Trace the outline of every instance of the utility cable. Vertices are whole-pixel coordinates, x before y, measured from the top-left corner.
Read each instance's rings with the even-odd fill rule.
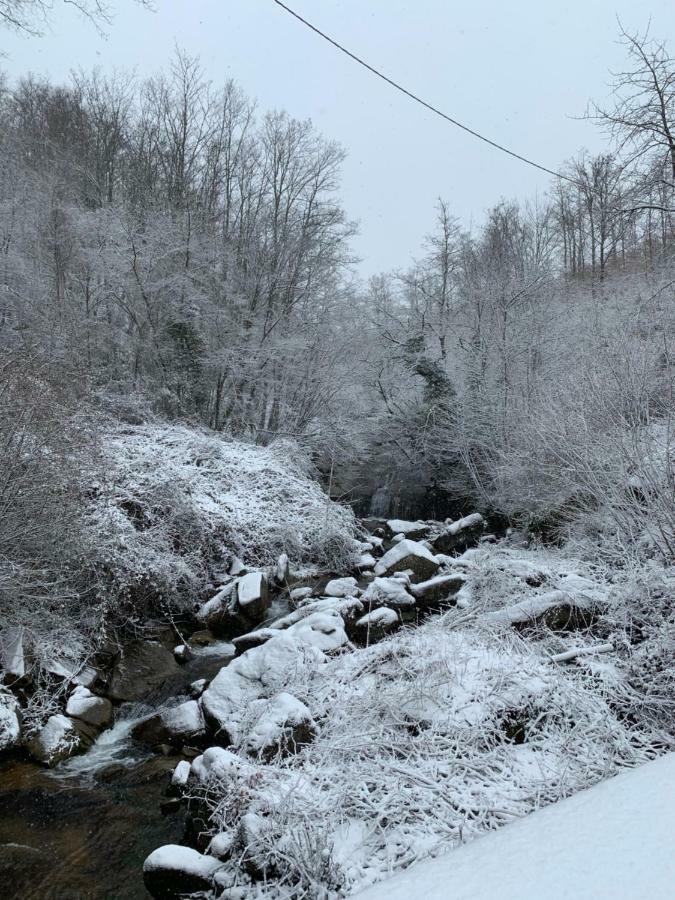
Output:
[[[450,123],[494,148],[526,164],[563,180],[581,187],[581,183],[573,178],[562,173],[548,168],[492,140],[458,121],[404,87],[351,51],[322,31],[280,0],[273,0],[273,2],[344,54],[395,89]]]

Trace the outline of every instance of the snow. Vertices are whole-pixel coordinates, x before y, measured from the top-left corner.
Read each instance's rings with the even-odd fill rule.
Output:
[[[191,764],[186,760],[181,760],[176,766],[172,774],[171,781],[172,786],[180,788],[184,787],[188,781],[191,769]]]
[[[83,686],[77,686],[71,694],[66,705],[66,714],[96,726],[104,726],[108,724],[112,716],[112,705],[108,699],[94,695],[89,689]]]
[[[25,674],[25,667],[23,645],[23,629],[19,627],[13,627],[5,630],[3,634],[0,634],[0,669],[2,669],[14,678],[22,678]]]
[[[18,702],[12,694],[0,687],[0,751],[6,750],[16,744],[19,740],[21,731],[19,719],[17,714],[19,707]]]
[[[237,597],[239,606],[244,608],[258,601],[262,598],[265,589],[264,580],[264,574],[259,571],[248,573],[240,578],[237,585]]]
[[[392,572],[410,557],[416,557],[422,559],[430,566],[438,569],[438,563],[434,555],[424,546],[420,543],[408,539],[404,539],[400,541],[388,551],[384,555],[378,562],[374,570],[376,575],[385,575]]]
[[[354,577],[344,577],[329,581],[323,592],[326,596],[333,597],[345,597],[358,595],[359,591],[357,581]]]
[[[477,513],[474,513],[455,521],[454,521],[447,525],[445,531],[452,535],[456,535],[469,528],[476,527],[483,524],[484,520],[481,514]]]
[[[362,570],[374,568],[377,562],[374,556],[369,552],[364,552],[359,556],[356,564],[358,569]]]
[[[398,613],[394,610],[386,607],[382,607],[372,611],[359,619],[356,623],[357,627],[364,627],[373,626],[384,627],[393,625],[398,623],[399,619]]]
[[[418,534],[430,531],[426,522],[418,521],[410,521],[397,519],[387,520],[387,526],[394,535],[402,534],[404,537],[408,534]]]
[[[408,591],[405,584],[401,579],[380,577],[376,576],[361,597],[364,606],[385,604],[396,608],[415,606],[415,599]]]
[[[150,872],[155,870],[172,871],[189,874],[208,880],[222,865],[220,861],[213,857],[204,855],[191,848],[179,845],[170,844],[158,848],[147,857],[143,865],[143,872]]]
[[[304,725],[314,728],[314,724],[310,711],[306,705],[288,692],[280,692],[268,700],[261,700],[255,701],[251,704],[250,711],[255,719],[255,725],[249,730],[246,742],[246,747],[249,752],[259,752],[267,748],[280,744],[287,728],[292,728]]]
[[[227,749],[216,746],[205,750],[203,754],[195,758],[191,765],[191,774],[199,781],[206,784],[236,776],[241,771],[253,771],[252,767],[246,764],[239,756]]]
[[[412,896],[422,896],[431,900],[541,900],[548,897],[557,900],[639,900],[672,900],[675,882],[675,855],[673,848],[675,809],[672,787],[675,782],[675,753],[617,776],[437,858],[423,862],[356,895],[363,900],[408,900]]]

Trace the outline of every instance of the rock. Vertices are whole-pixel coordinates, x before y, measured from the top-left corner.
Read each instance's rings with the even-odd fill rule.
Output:
[[[408,539],[404,539],[391,548],[378,562],[374,571],[377,576],[390,576],[399,571],[411,570],[415,581],[423,581],[433,576],[439,567],[439,563],[431,552],[421,544]]]
[[[279,752],[295,753],[303,746],[311,742],[316,734],[316,727],[309,710],[306,705],[288,692],[281,692],[268,700],[258,700],[251,703],[249,709],[257,717],[245,740],[245,747],[248,752],[269,757]]]
[[[333,579],[327,583],[323,591],[324,596],[340,598],[358,595],[359,591],[357,582],[354,577],[342,577],[344,578]]]
[[[46,723],[26,745],[28,751],[35,760],[47,766],[51,767],[75,754],[85,748],[87,742],[81,731],[73,720],[66,716],[58,714],[50,716]]]
[[[263,619],[271,604],[271,599],[267,579],[264,573],[260,571],[256,571],[247,574],[240,578],[237,584],[237,605],[238,609],[250,623],[257,623]]]
[[[172,654],[157,641],[139,641],[131,643],[124,648],[115,663],[112,674],[109,695],[112,699],[130,701],[143,699],[151,691],[177,672],[178,666]]]
[[[589,628],[602,610],[599,605],[587,599],[579,597],[574,598],[559,589],[542,594],[537,595],[505,608],[486,613],[483,619],[492,624],[512,626],[520,630],[535,625],[544,625],[554,631],[566,631]]]
[[[248,571],[245,565],[242,560],[235,556],[230,567],[229,574],[232,576],[239,577],[245,575]]]
[[[424,522],[418,521],[410,521],[395,519],[386,521],[385,531],[391,537],[400,534],[405,538],[416,541],[427,537],[431,531],[430,525]]]
[[[208,846],[208,854],[221,860],[225,861],[230,857],[234,842],[234,835],[230,832],[220,832],[212,837]]]
[[[71,678],[72,683],[87,688],[92,688],[96,682],[100,679],[100,672],[92,666],[86,666]]]
[[[460,574],[451,574],[449,575],[439,575],[418,584],[411,585],[410,590],[416,599],[420,607],[426,607],[438,605],[451,605],[454,601],[454,595],[466,584],[466,578]]]
[[[21,723],[19,705],[17,700],[14,695],[0,687],[0,753],[14,748],[19,745],[21,738]]]
[[[384,578],[376,576],[368,586],[361,599],[364,607],[370,610],[374,607],[386,606],[401,612],[407,610],[414,612],[417,600],[408,592],[406,583],[399,578]]]
[[[134,739],[156,748],[163,744],[178,748],[186,744],[193,744],[198,743],[205,737],[206,727],[199,703],[195,700],[190,700],[152,716],[133,727],[131,734]]]
[[[208,679],[199,679],[189,684],[188,692],[191,697],[195,699],[199,698],[204,691],[208,685]]]
[[[208,629],[200,630],[193,633],[190,638],[190,642],[195,646],[200,647],[208,646],[216,642],[217,640],[216,636]]]
[[[298,604],[303,600],[312,596],[313,590],[312,588],[308,586],[298,587],[290,591],[289,598],[290,605],[293,606]]]
[[[376,517],[367,517],[362,519],[361,520],[361,524],[365,530],[371,534],[378,536],[384,536],[386,525],[386,521],[384,518]]]
[[[228,636],[236,625],[236,597],[235,590],[237,582],[233,581],[224,587],[212,598],[200,607],[197,613],[197,619],[206,626],[209,632],[216,636],[221,635]],[[191,640],[195,643],[195,634]]]
[[[185,895],[211,891],[214,886],[214,875],[222,864],[217,858],[204,855],[191,848],[178,845],[165,845],[152,852],[146,859],[143,865],[143,879],[146,888],[155,900],[178,900]]]
[[[187,785],[191,768],[191,764],[186,760],[181,760],[177,765],[172,774],[169,793],[174,794],[181,794]]]
[[[286,553],[282,553],[279,557],[276,564],[275,577],[276,582],[281,586],[285,585],[287,583],[289,576],[289,568],[290,570],[289,558]]]
[[[88,724],[100,729],[107,727],[112,719],[112,704],[108,699],[94,695],[87,687],[79,686],[71,693],[66,706],[66,714],[71,717],[76,718]]]
[[[369,644],[377,642],[398,628],[401,623],[399,614],[393,609],[386,607],[381,607],[374,610],[357,620],[355,624],[355,632],[360,640]]]
[[[173,655],[176,661],[180,664],[184,664],[190,659],[191,655],[190,648],[186,644],[182,644],[175,647],[173,651]]]
[[[483,533],[485,526],[485,521],[480,513],[475,513],[455,521],[447,523],[442,532],[431,539],[434,552],[443,554],[456,553],[461,553],[467,549],[477,545]]]
[[[12,627],[6,629],[0,636],[0,668],[13,679],[23,678],[26,673],[23,644],[23,629],[19,627]]]
[[[374,556],[370,552],[360,553],[355,568],[360,571],[370,570],[374,568],[377,562]]]

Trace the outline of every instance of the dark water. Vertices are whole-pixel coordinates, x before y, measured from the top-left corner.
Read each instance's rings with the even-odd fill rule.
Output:
[[[184,810],[163,815],[160,808],[171,773],[179,757],[154,757],[132,744],[127,734],[134,722],[184,690],[188,684],[199,678],[211,678],[231,656],[225,644],[198,653],[189,664],[142,707],[127,705],[119,709],[114,727],[103,733],[89,752],[48,771],[26,760],[12,760],[0,765],[0,900],[140,900],[148,897],[142,882],[142,863],[148,854],[161,844],[182,842],[184,830]]]

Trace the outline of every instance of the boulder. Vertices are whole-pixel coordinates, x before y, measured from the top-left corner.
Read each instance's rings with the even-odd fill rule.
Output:
[[[191,656],[191,652],[189,646],[186,644],[181,644],[174,647],[173,654],[176,661],[180,664],[184,664],[189,660]]]
[[[390,549],[378,562],[374,570],[376,576],[390,576],[397,572],[409,570],[412,574],[412,580],[419,582],[431,578],[439,568],[439,564],[432,553],[422,544],[407,539],[403,539]]]
[[[177,765],[172,774],[170,784],[169,793],[174,795],[181,794],[186,787],[190,776],[191,764],[186,760],[181,760]]]
[[[309,710],[306,705],[288,692],[280,692],[268,700],[258,700],[251,703],[249,709],[256,719],[244,741],[245,750],[252,754],[259,754],[268,758],[279,752],[295,753],[303,746],[311,742],[316,734],[316,727]]]
[[[288,555],[286,553],[282,553],[278,558],[275,571],[275,581],[281,586],[285,585],[289,578],[290,564]]]
[[[23,678],[26,672],[23,645],[23,629],[19,627],[12,627],[6,629],[0,636],[0,669],[13,680]]]
[[[125,646],[115,662],[110,683],[109,695],[113,700],[130,701],[143,699],[151,691],[159,686],[168,678],[176,674],[178,666],[171,652],[158,642],[137,640]]]
[[[380,640],[398,628],[401,623],[399,614],[396,610],[386,607],[382,607],[373,610],[356,621],[354,628],[355,636],[360,642],[371,644]]]
[[[344,577],[330,580],[326,585],[323,591],[324,596],[340,598],[354,596],[358,595],[359,591],[357,582],[354,577]]]
[[[454,597],[466,582],[465,576],[458,574],[450,574],[448,575],[438,575],[426,581],[410,586],[410,590],[416,599],[418,604],[422,608],[447,605],[453,605]]]
[[[29,754],[37,761],[47,766],[51,767],[84,749],[88,743],[82,731],[72,719],[60,714],[50,716],[45,724],[26,745]]]
[[[66,714],[71,717],[82,721],[97,728],[102,729],[108,726],[112,719],[112,704],[108,699],[94,695],[88,688],[78,685],[71,694],[66,705]]]
[[[242,576],[237,583],[237,608],[248,621],[253,624],[262,621],[270,606],[271,600],[267,579],[264,573],[260,571],[255,571]]]
[[[386,522],[385,532],[390,537],[401,534],[406,538],[413,540],[419,540],[428,537],[431,531],[431,526],[425,522],[417,521],[409,521],[397,519],[391,519]]]
[[[214,875],[223,864],[216,857],[206,856],[191,848],[178,845],[165,845],[152,852],[146,859],[143,865],[143,879],[146,888],[155,900],[178,900],[186,895],[212,891],[214,884]]]
[[[296,605],[302,601],[312,596],[313,590],[310,586],[304,586],[302,587],[297,587],[290,591],[289,600],[291,606]]]
[[[19,745],[21,738],[21,721],[18,700],[9,692],[0,687],[0,753],[14,748]]]
[[[193,744],[200,743],[205,736],[206,730],[205,723],[199,703],[195,700],[189,700],[179,705],[163,711],[146,719],[134,726],[131,733],[134,739],[155,748],[165,744],[175,748],[179,748],[186,744]]]
[[[603,610],[600,604],[582,597],[572,597],[563,591],[554,590],[528,598],[518,603],[485,614],[484,619],[491,624],[512,626],[519,630],[536,625],[543,625],[555,631],[571,631],[590,627]]]
[[[434,552],[443,554],[460,553],[478,544],[485,528],[485,520],[479,513],[475,513],[450,523],[446,522],[445,528],[437,535],[430,539]]]
[[[232,581],[220,590],[209,600],[200,607],[197,613],[197,619],[204,625],[208,632],[214,635],[229,636],[236,627],[237,623],[236,610],[236,581]],[[191,640],[195,643],[195,634]],[[200,630],[199,635],[205,633]]]

